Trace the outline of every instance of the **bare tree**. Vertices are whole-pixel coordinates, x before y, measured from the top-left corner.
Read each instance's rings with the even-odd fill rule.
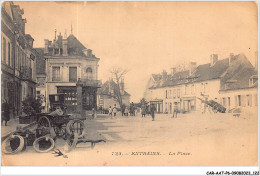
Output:
[[[120,90],[120,81],[128,71],[125,69],[124,69],[117,67],[113,67],[111,70],[112,77],[115,81],[115,85],[116,83],[114,90],[114,94],[119,104],[121,109],[122,109],[123,105],[122,98],[122,94]]]

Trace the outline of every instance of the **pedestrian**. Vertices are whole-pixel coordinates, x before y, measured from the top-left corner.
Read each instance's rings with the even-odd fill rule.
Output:
[[[149,105],[151,106],[150,110],[152,118],[152,121],[156,120],[155,119],[155,109],[156,111],[154,104]]]
[[[112,110],[111,105],[108,110],[109,114],[109,117],[110,115],[112,119]]]
[[[113,108],[112,112],[113,110],[114,117],[116,117],[117,110],[116,105],[115,103]]]
[[[125,116],[128,116],[129,111],[127,107],[126,106],[124,113]]]
[[[4,120],[5,122],[5,126],[7,126],[7,122],[10,120],[10,116],[9,115],[10,111],[8,102],[4,99],[4,101],[2,105],[2,108],[1,113],[2,111],[1,115],[2,113],[1,124]]]
[[[178,105],[176,101],[174,104],[173,119],[174,117],[177,118],[178,110]]]
[[[125,108],[126,108],[124,104],[123,103],[121,110],[122,116],[124,116]]]
[[[141,110],[142,112],[142,117],[145,117],[146,113],[146,107],[147,106],[143,105]]]
[[[92,108],[92,118],[94,119],[96,117],[96,113],[95,108]]]

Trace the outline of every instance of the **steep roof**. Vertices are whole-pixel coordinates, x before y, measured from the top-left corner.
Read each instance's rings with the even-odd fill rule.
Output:
[[[76,55],[85,56],[82,50],[86,49],[86,47],[72,34],[71,33],[67,39],[68,41],[68,54],[71,55]]]
[[[36,74],[45,74],[46,66],[45,60],[43,56],[44,56],[44,49],[42,48],[35,48],[36,53],[37,51],[36,62]]]
[[[110,86],[113,87],[117,86],[115,85],[117,84],[113,81],[109,80],[110,81],[107,81],[103,84],[102,85],[100,89],[98,89],[98,94],[101,95],[107,95],[113,97],[114,97],[113,93],[112,95],[109,89]],[[130,96],[130,94],[124,90],[124,92],[123,96]]]
[[[241,89],[250,87],[249,82],[250,77],[253,75],[257,75],[257,72],[253,66],[245,56],[246,55],[241,54],[239,55],[238,55],[236,59],[231,63],[230,67],[228,67],[225,73],[221,78],[221,85],[220,89],[222,90],[226,90]]]
[[[190,83],[216,79],[220,79],[221,83],[221,90],[227,90],[226,82],[228,85],[228,90],[232,89],[236,89],[245,88],[249,87],[249,78],[253,75],[257,75],[257,73],[252,65],[248,60],[244,54],[240,54],[233,57],[231,63],[229,63],[229,58],[224,59],[222,60],[218,60],[215,64],[211,66],[210,63],[197,66],[197,67],[190,76],[190,70],[179,71],[172,75],[168,75],[164,79],[161,74],[160,76],[153,73],[153,77],[157,80],[150,88],[151,89],[162,87],[167,87],[180,85]],[[253,85],[253,86],[257,86],[258,82]]]

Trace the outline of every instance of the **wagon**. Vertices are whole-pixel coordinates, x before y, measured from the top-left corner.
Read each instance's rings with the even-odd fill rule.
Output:
[[[64,94],[51,94],[53,95],[49,95],[50,105],[50,109],[51,113],[41,113],[37,114],[37,119],[38,127],[45,127],[50,130],[53,128],[55,133],[57,136],[66,138],[68,136],[66,135],[71,135],[75,133],[77,133],[79,137],[82,137],[86,132],[86,128],[84,122],[85,119],[81,118],[74,118],[67,114],[66,113],[66,107],[64,103]]]

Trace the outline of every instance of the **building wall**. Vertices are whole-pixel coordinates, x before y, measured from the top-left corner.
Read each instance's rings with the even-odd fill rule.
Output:
[[[35,62],[31,59],[30,55],[33,51],[32,46],[26,45],[29,43],[25,38],[25,34],[23,29],[19,28],[16,29],[14,23],[14,14],[15,10],[20,10],[17,8],[13,9],[12,4],[14,2],[7,1],[2,4],[1,19],[1,64],[2,68],[1,73],[2,103],[4,98],[7,100],[10,106],[11,110],[11,116],[16,116],[21,114],[22,110],[22,101],[28,93],[27,87],[31,87],[34,94],[35,92],[35,83],[34,85],[35,77],[35,67],[34,69]],[[25,80],[21,77],[22,67],[25,66],[32,70],[32,76],[34,79]],[[24,22],[24,20],[20,17],[16,17],[16,22]],[[19,34],[19,39],[17,34],[15,33]],[[25,90],[25,93],[22,91]]]
[[[228,91],[220,91],[220,96],[219,94],[218,102],[227,108],[227,110],[233,109],[234,108],[241,107],[242,109],[255,108],[257,109],[258,105],[258,89],[256,88],[251,88],[247,89],[243,89]],[[240,95],[240,99],[239,97]]]
[[[76,87],[76,82],[79,78],[83,81],[87,79],[93,80],[97,80],[97,74],[98,68],[97,64],[98,60],[84,58],[82,57],[72,57],[68,56],[70,57],[51,57],[46,60],[46,71],[47,75],[46,80],[46,110],[47,112],[50,105],[49,100],[49,98],[48,98],[50,94],[56,94],[57,92],[57,86],[72,86]],[[69,68],[72,67],[77,67],[77,77],[76,81],[70,82],[69,79]],[[53,80],[53,67],[60,67],[60,80],[56,81]],[[88,73],[87,72],[88,67],[92,69],[92,74]]]

